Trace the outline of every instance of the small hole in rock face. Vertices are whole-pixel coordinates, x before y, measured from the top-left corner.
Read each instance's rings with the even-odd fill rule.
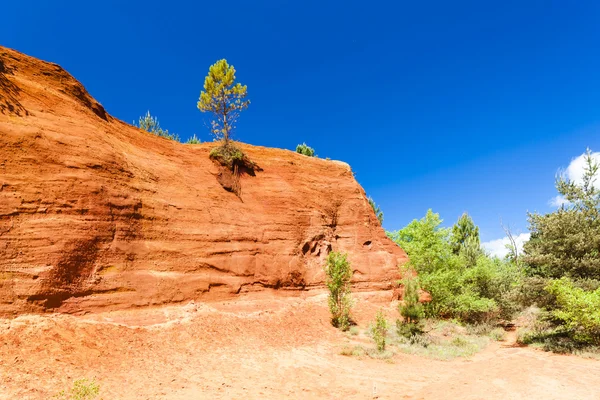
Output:
[[[369,240],[369,241],[364,242],[363,245],[366,246],[370,246],[372,243],[373,242]]]
[[[310,248],[310,247],[309,243],[305,243],[302,249],[302,253],[305,255],[307,254]]]

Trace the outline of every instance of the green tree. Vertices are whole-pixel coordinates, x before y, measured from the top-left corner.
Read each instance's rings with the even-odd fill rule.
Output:
[[[149,110],[146,115],[140,117],[137,125],[133,121],[133,125],[138,126],[137,127],[155,135],[166,138],[172,140],[179,141],[179,136],[174,133],[169,133],[168,130],[163,130],[160,126],[160,124],[157,117],[152,117]]]
[[[599,166],[589,149],[584,156],[585,164],[584,176],[580,182],[570,180],[562,175],[557,176],[556,187],[558,191],[568,202],[560,207],[557,211],[543,215],[535,212],[528,215],[531,235],[530,239],[524,246],[524,261],[528,266],[528,271],[530,275],[556,279],[566,276],[576,281],[589,279],[600,280],[600,189],[594,185],[598,176]]]
[[[240,113],[248,107],[250,101],[245,99],[247,95],[247,86],[235,82],[235,69],[233,65],[229,65],[225,59],[218,61],[210,67],[204,82],[204,91],[201,92],[197,107],[202,112],[210,112],[213,116],[211,123],[211,130],[217,139],[223,139],[226,146],[227,145]]]
[[[375,323],[371,327],[371,334],[374,341],[379,352],[383,352],[386,347],[386,339],[389,327],[388,321],[386,320],[385,315],[381,309],[377,313]]]
[[[440,227],[442,221],[438,215],[429,210],[422,220],[414,220],[401,230],[387,234],[408,253],[409,261],[406,266],[416,270],[420,286],[431,295],[431,301],[424,305],[425,314],[432,317],[454,317],[468,322],[491,318],[496,316],[508,314],[514,309],[514,286],[518,284],[519,270],[513,270],[513,266],[506,260],[494,260],[481,253],[474,263],[468,264],[464,254],[454,254],[450,238],[450,229]]]
[[[398,310],[400,314],[403,318],[405,323],[412,324],[418,324],[424,315],[423,306],[419,301],[419,287],[417,278],[410,276],[407,272],[407,276],[403,280],[404,289],[403,300],[399,305]]]
[[[452,247],[453,254],[459,254],[463,248],[463,247],[468,246],[472,249],[479,249],[480,245],[479,228],[474,223],[469,214],[464,212],[452,228],[450,240]]]
[[[557,307],[552,310],[552,316],[560,322],[559,330],[563,330],[578,342],[586,344],[596,345],[600,345],[600,289],[589,291],[576,287],[570,279],[564,277],[560,279],[551,281],[546,288],[547,291],[556,297]]]
[[[375,214],[381,225],[383,223],[384,215],[380,208],[370,196],[368,197],[368,201],[371,206],[372,207]]]
[[[351,280],[353,273],[351,266],[347,259],[347,255],[337,252],[330,252],[327,257],[324,269],[326,274],[326,285],[329,291],[328,304],[332,317],[331,321],[334,326],[344,331],[350,328],[350,313],[352,305],[351,292]]]
[[[304,143],[302,144],[298,144],[296,148],[296,152],[310,157],[314,157],[314,153],[315,153],[314,149]]]

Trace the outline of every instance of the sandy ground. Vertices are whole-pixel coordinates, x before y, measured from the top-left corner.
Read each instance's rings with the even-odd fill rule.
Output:
[[[600,361],[557,355],[526,347],[515,347],[511,340],[493,343],[472,358],[438,361],[412,355],[398,354],[390,360],[362,359],[339,355],[340,349],[350,338],[330,327],[323,293],[304,298],[274,296],[270,292],[234,301],[215,303],[191,303],[184,305],[79,316],[61,315],[31,315],[0,321],[0,399],[49,399],[59,391],[70,387],[75,379],[95,377],[101,387],[102,399],[305,399],[309,398],[346,399],[600,399]],[[360,327],[364,329],[381,303],[382,295],[364,295],[358,299],[356,316]]]

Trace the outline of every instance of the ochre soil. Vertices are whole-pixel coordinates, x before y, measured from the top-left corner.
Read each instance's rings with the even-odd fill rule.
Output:
[[[278,292],[265,291],[246,295],[233,301],[198,303],[74,316],[61,314],[25,315],[0,321],[0,399],[48,399],[63,389],[70,387],[75,379],[95,377],[100,386],[102,399],[313,399],[600,399],[600,362],[573,356],[557,355],[514,345],[514,333],[507,341],[493,343],[472,358],[440,361],[399,353],[390,360],[348,357],[338,354],[349,336],[330,327],[325,292],[311,292],[287,297]],[[387,292],[357,294],[356,319],[363,331],[380,306],[385,305],[391,318],[394,314]]]

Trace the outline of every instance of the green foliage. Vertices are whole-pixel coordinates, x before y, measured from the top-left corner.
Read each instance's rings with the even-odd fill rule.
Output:
[[[298,144],[296,148],[296,152],[310,157],[313,157],[315,152],[314,153],[314,149],[306,145],[306,143],[302,143],[304,144]]]
[[[326,285],[329,291],[328,304],[332,316],[331,321],[334,326],[344,331],[349,329],[350,325],[350,312],[352,305],[350,282],[353,274],[350,263],[347,260],[347,255],[337,252],[329,252],[324,269],[326,274]]]
[[[100,386],[96,383],[94,379],[90,380],[83,378],[75,381],[72,388],[68,391],[62,391],[54,398],[61,400],[92,400],[97,398],[100,390]]]
[[[423,334],[423,326],[419,323],[411,323],[397,319],[396,322],[396,331],[398,336],[403,337],[410,340],[415,340],[415,337]]]
[[[368,201],[371,206],[372,207],[375,214],[381,225],[383,222],[384,215],[380,208],[374,201],[371,197],[368,197]]]
[[[261,170],[258,166],[247,157],[240,148],[234,145],[232,141],[222,144],[216,147],[212,148],[209,154],[209,158],[216,161],[233,171],[235,166],[244,167],[250,170]]]
[[[468,260],[464,253],[454,254],[450,230],[440,227],[442,221],[438,215],[429,210],[423,219],[413,221],[401,230],[387,234],[408,253],[410,261],[406,265],[417,272],[419,285],[431,295],[432,300],[424,306],[425,314],[430,317],[457,318],[464,321],[473,322],[499,317],[509,317],[518,307],[517,301],[518,288],[522,275],[521,270],[517,265],[506,260],[493,259],[480,252],[474,260]],[[465,243],[469,242],[468,237]]]
[[[452,228],[451,232],[450,243],[454,254],[459,254],[464,247],[469,246],[478,249],[480,248],[479,228],[474,223],[471,217],[466,212],[464,212],[457,222]]]
[[[418,324],[424,315],[423,306],[419,301],[419,293],[418,280],[410,275],[403,279],[404,289],[403,302],[399,304],[399,313],[407,324]]]
[[[179,141],[179,136],[174,133],[169,133],[168,130],[163,130],[160,126],[160,124],[157,117],[152,117],[149,110],[146,115],[140,117],[137,125],[133,121],[133,125],[148,132],[161,137],[172,140]]]
[[[600,189],[593,186],[598,174],[599,166],[588,149],[585,158],[586,166],[583,178],[581,183],[568,180],[562,174],[557,177],[556,187],[558,191],[569,203],[563,206],[555,212],[543,215],[535,213],[529,215],[531,238],[524,246],[524,260],[528,267],[528,271],[530,275],[554,279],[558,279],[564,276],[577,280],[582,279],[591,279],[600,280]]]
[[[193,136],[189,138],[186,144],[200,144],[201,142],[201,140],[195,135],[197,134],[193,134]]]
[[[374,341],[379,352],[383,352],[386,347],[386,337],[389,327],[388,321],[386,320],[385,315],[382,310],[379,310],[376,315],[376,319],[374,323],[371,328],[371,335]]]
[[[577,287],[567,278],[564,277],[559,280],[554,280],[549,283],[546,289],[548,292],[556,296],[557,306],[551,313],[554,318],[558,321],[559,329],[568,332],[570,336],[576,341],[582,343],[596,345],[600,345],[600,288],[593,291],[587,291]]]
[[[210,67],[204,83],[204,91],[201,92],[197,107],[202,112],[210,112],[213,116],[211,123],[211,131],[217,139],[223,139],[226,145],[229,142],[230,136],[241,111],[245,110],[251,102],[245,99],[247,95],[247,86],[235,82],[235,69],[233,65],[229,65],[225,59],[218,61]]]

